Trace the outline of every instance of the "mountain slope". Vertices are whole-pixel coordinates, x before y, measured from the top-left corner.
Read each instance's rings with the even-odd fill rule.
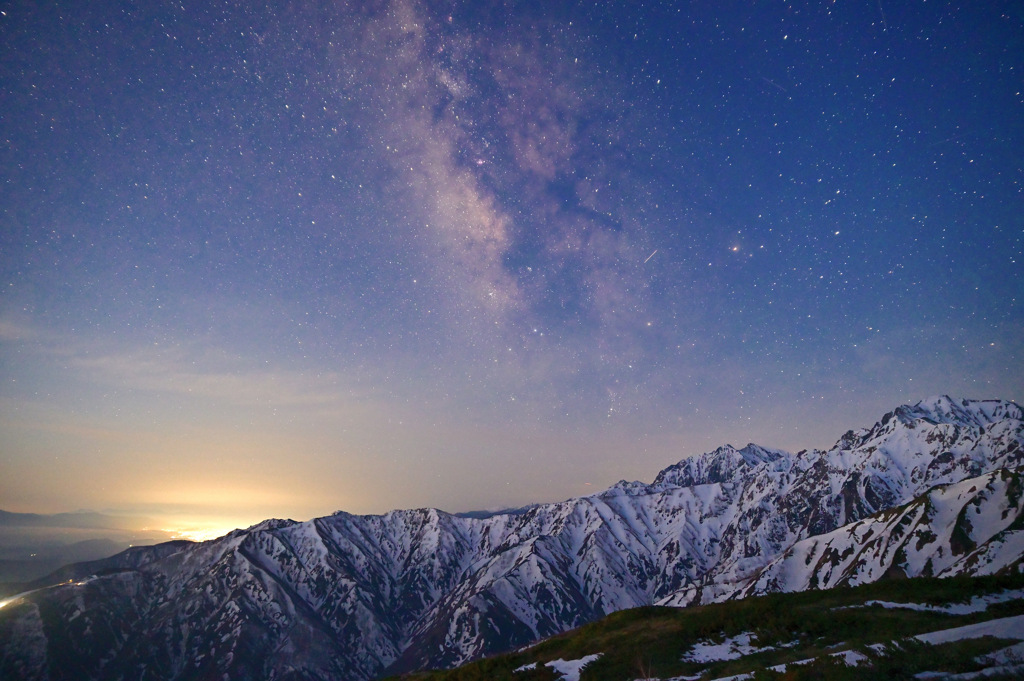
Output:
[[[888,510],[830,532],[798,541],[743,584],[718,584],[716,589],[706,589],[697,598],[691,593],[677,594],[677,599],[689,603],[717,602],[776,592],[791,592],[859,585],[894,577],[979,575],[1021,572],[1024,565],[1024,469],[1003,469],[959,482],[937,486],[908,504]]]
[[[955,400],[943,396],[894,410],[870,428],[846,433],[832,449],[795,454],[749,445],[741,449],[726,446],[664,469],[651,484],[622,482],[600,494],[487,517],[456,516],[430,509],[392,512],[378,516],[335,515],[306,522],[270,521],[207,543],[115,556],[94,579],[35,592],[0,610],[0,677],[35,678],[48,666],[52,678],[138,678],[141,663],[152,679],[230,678],[364,679],[408,669],[449,666],[565,631],[614,611],[654,603],[687,604],[757,592],[756,579],[771,579],[773,563],[801,542],[910,502],[933,487],[1024,464],[1024,413],[1011,402]],[[971,574],[1013,561],[977,545],[963,570]],[[1016,543],[1000,543],[1011,554]]]
[[[837,679],[877,679],[946,678],[951,672],[985,672],[980,678],[1019,679],[1024,667],[1020,659],[1024,637],[1024,573],[994,577],[888,580],[845,589],[774,594],[692,608],[647,607],[618,612],[569,632],[507,654],[494,656],[452,670],[416,673],[408,677],[420,681],[528,681],[557,678],[553,670],[574,670],[586,661],[581,674],[566,676],[584,681],[612,681],[747,678],[755,671],[760,678]],[[785,676],[765,672],[785,669]]]

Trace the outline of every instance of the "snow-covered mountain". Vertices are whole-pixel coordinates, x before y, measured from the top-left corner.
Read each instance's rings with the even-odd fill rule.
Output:
[[[959,482],[935,487],[908,504],[875,515],[825,534],[805,539],[794,544],[745,584],[724,592],[717,600],[774,592],[787,592],[860,585],[888,577],[986,575],[1021,569],[1024,558],[1024,470],[1003,469]]]
[[[956,400],[940,397],[896,409],[871,428],[847,432],[831,450],[791,453],[750,445],[738,450],[729,445],[668,467],[650,484],[624,481],[599,494],[488,517],[456,516],[428,508],[375,516],[335,515],[306,522],[272,520],[203,544],[152,547],[68,569],[74,582],[36,591],[0,610],[0,678],[153,679],[369,679],[388,671],[452,665],[558,633],[616,610],[648,604],[687,605],[772,590],[812,588],[877,579],[886,574],[970,574],[1020,568],[1022,547],[1020,466],[1024,465],[1024,412],[1013,402]]]

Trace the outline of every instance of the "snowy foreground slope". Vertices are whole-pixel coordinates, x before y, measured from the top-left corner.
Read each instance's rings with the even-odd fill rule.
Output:
[[[153,679],[369,679],[390,671],[453,665],[552,635],[620,609],[655,603],[684,605],[777,590],[796,590],[870,581],[892,574],[977,574],[1020,569],[1024,549],[1020,466],[1024,465],[1024,412],[1012,402],[955,400],[939,397],[896,409],[871,428],[847,432],[831,450],[791,453],[749,445],[739,450],[726,446],[667,468],[651,484],[622,482],[599,494],[486,518],[466,518],[426,509],[359,517],[343,513],[302,523],[273,520],[210,542],[135,549],[105,561],[72,567],[66,575],[79,581],[33,592],[0,609],[0,678]]]

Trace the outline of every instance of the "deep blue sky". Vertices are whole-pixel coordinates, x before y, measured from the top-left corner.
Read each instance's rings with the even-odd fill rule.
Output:
[[[1024,399],[1021,261],[1024,247],[1024,13],[1018,3],[868,2],[568,3],[563,2],[226,2],[6,2],[0,23],[0,507],[28,512],[104,508],[252,519],[429,505],[455,510],[553,500],[594,491],[620,478],[650,479],[663,466],[729,441],[794,449],[830,446],[847,428],[865,426],[895,405],[935,394]]]

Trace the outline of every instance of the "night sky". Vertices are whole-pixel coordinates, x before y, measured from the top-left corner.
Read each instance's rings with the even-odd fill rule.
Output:
[[[431,506],[453,511],[507,507],[593,493],[622,478],[650,480],[662,467],[725,443],[828,448],[849,428],[867,426],[896,405],[943,393],[959,397],[1024,399],[1024,9],[1019,2],[614,2],[168,2],[50,2],[13,0],[0,8],[0,509],[49,513],[84,508],[148,513],[180,525],[227,527],[263,519]]]

